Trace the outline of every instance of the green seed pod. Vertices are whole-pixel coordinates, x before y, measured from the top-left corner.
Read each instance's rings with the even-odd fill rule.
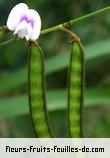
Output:
[[[34,129],[35,129],[35,133],[37,134],[37,137],[43,138],[47,138],[51,137],[51,134],[48,122],[48,118],[46,104],[45,89],[45,85],[44,80],[45,82],[44,75],[44,60],[43,55],[41,49],[38,45],[39,44],[32,44],[30,49],[29,62],[29,74],[28,72],[29,78],[29,99],[30,109],[32,117]]]
[[[72,48],[70,60],[69,75],[68,98],[68,118],[69,132],[69,136],[73,138],[78,138],[82,137],[82,111],[83,99],[83,95],[84,77],[84,63],[83,50],[81,44],[78,42],[73,42],[72,44]]]

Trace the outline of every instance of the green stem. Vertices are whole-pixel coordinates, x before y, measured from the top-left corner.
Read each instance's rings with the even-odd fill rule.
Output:
[[[66,28],[62,25],[60,28],[60,30],[61,30],[69,34],[71,38],[71,39],[70,43],[71,42],[75,41],[73,42],[77,41],[75,42],[80,42],[79,36],[78,38],[77,35],[70,30]]]
[[[14,37],[10,39],[1,43],[0,42],[0,47],[4,46],[13,42],[16,40],[16,37]]]
[[[75,19],[69,21],[62,24],[58,25],[55,26],[47,29],[45,29],[41,31],[41,35],[44,34],[55,31],[59,30],[63,30],[60,28],[64,27],[69,28],[67,27],[71,27],[74,23],[87,19],[96,15],[104,12],[110,10],[110,6],[109,6],[107,7],[106,7],[102,9],[96,11],[88,14]]]
[[[91,18],[89,17],[94,17],[95,15],[100,14],[106,11],[109,11],[110,10],[110,6],[106,7],[102,9],[98,10],[88,14],[75,19],[69,21],[55,26],[53,27],[42,30],[40,34],[41,35],[55,31],[62,30],[63,31],[65,31],[68,32],[64,29],[69,28],[70,28],[74,23],[79,22],[86,19]],[[4,33],[9,31],[7,27],[6,26],[4,27],[0,27],[0,31],[3,33],[4,31]],[[12,39],[11,40],[1,43],[0,46],[3,45],[8,44],[8,41],[10,43]]]

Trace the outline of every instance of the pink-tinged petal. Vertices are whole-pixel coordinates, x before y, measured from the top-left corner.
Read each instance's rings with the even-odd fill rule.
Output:
[[[17,26],[14,33],[15,34],[19,33],[19,31],[21,31],[26,28],[27,28],[27,24],[26,21],[22,21],[21,24],[20,22],[18,26],[17,24]]]
[[[30,9],[28,15],[31,20],[32,18],[32,23],[31,21],[32,27],[32,33],[30,38],[31,40],[35,40],[38,39],[39,35],[40,35],[41,27],[41,20],[40,16],[37,11],[36,11],[32,9]]]
[[[27,35],[26,33],[25,37],[27,41],[30,39],[32,32],[32,27],[30,22],[27,26]]]
[[[24,38],[25,37],[27,41],[30,39],[32,32],[32,28],[31,23],[26,24],[28,23],[25,21],[23,21],[19,23],[19,26],[18,24],[15,30],[14,34],[19,34],[17,35],[21,38]]]
[[[17,28],[16,27],[19,23],[23,15],[24,17],[25,13],[26,15],[29,10],[27,5],[23,3],[20,3],[16,5],[11,11],[8,17],[7,24],[8,29],[12,31],[13,31]]]

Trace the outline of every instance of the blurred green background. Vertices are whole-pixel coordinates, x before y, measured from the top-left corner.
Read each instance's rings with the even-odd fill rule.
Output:
[[[110,11],[89,19],[78,23],[73,25],[72,29],[80,38],[85,47],[86,73],[85,96],[85,100],[83,114],[83,127],[84,137],[110,137],[110,65]],[[31,119],[29,111],[28,99],[28,95],[27,88],[28,90],[27,77],[28,51],[26,42],[24,40],[20,40],[13,43],[4,47],[0,48],[0,137],[35,137],[33,130]],[[45,57],[46,77],[47,96],[49,115],[51,121],[51,125],[54,132],[54,137],[67,137],[67,118],[66,120],[67,112],[66,110],[67,106],[67,79],[68,69],[70,50],[71,46],[70,45],[68,36],[63,33],[58,32],[54,32],[49,34],[44,35],[39,38],[39,42],[44,52]],[[34,1],[27,0],[23,1],[13,0],[8,1],[4,0],[0,0],[0,26],[5,25],[9,13],[13,6],[18,3],[23,2],[27,3],[30,7],[37,10],[41,16],[42,22],[42,29],[59,24],[74,18],[81,16],[99,9],[104,7],[110,5],[110,0],[105,0],[96,1],[90,0],[80,1],[74,0],[58,0],[54,1],[50,0],[40,0]],[[11,36],[9,33],[8,38]],[[0,41],[2,41],[1,37]]]

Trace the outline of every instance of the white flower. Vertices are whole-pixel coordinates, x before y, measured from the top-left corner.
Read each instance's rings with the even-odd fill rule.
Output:
[[[18,34],[18,35],[20,38],[24,38],[25,37],[27,41],[30,40],[36,41],[35,40],[39,38],[41,27],[41,19],[38,13],[38,12],[33,9],[29,9],[27,5],[23,3],[20,3],[16,5],[11,11],[8,17],[7,24],[8,29],[15,32],[14,33],[14,34]]]

